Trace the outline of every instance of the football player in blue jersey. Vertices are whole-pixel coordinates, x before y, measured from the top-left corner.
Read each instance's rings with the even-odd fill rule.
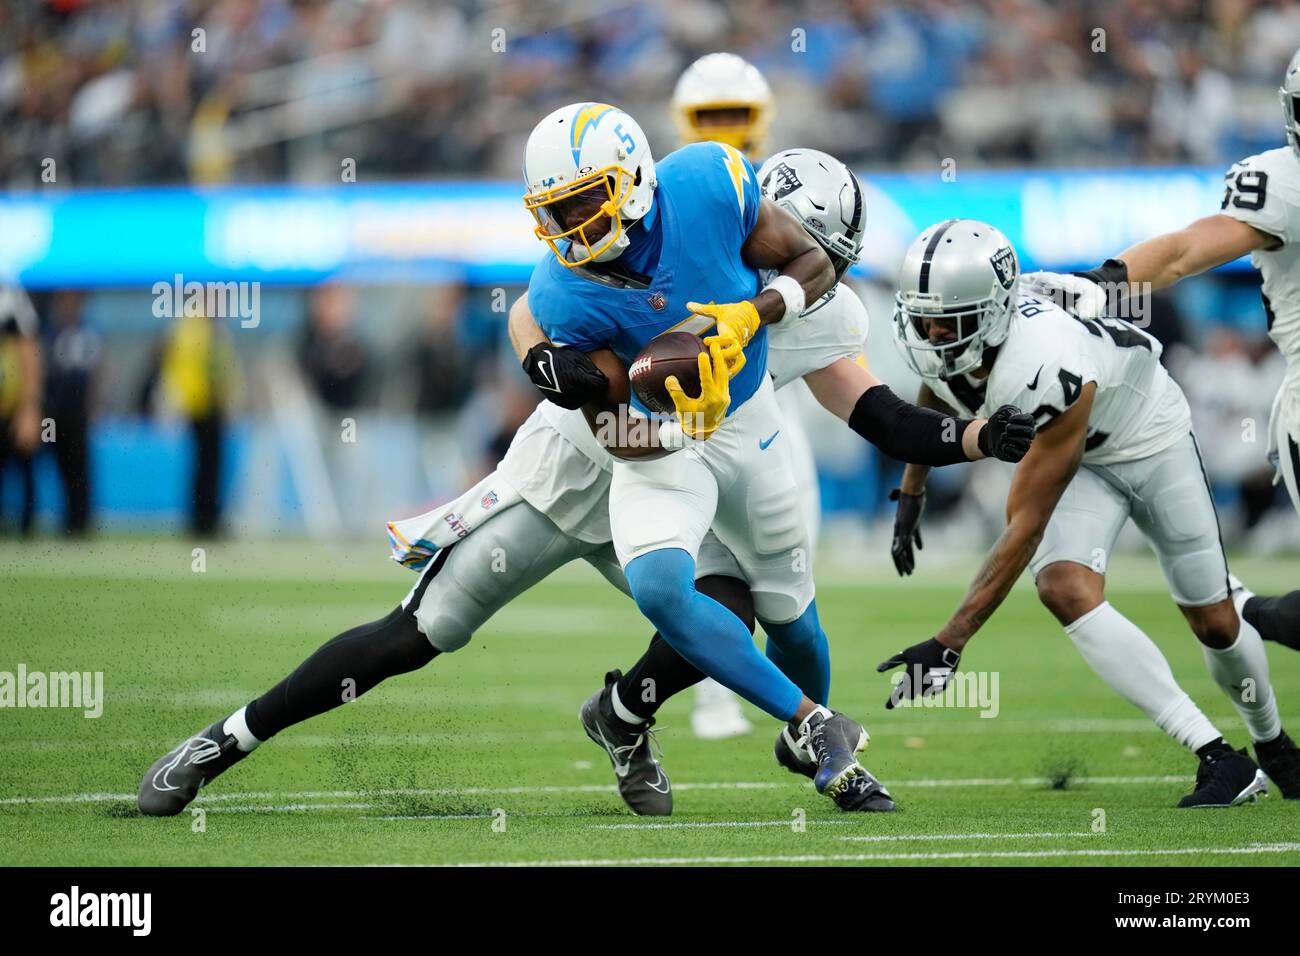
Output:
[[[818,763],[815,785],[833,798],[865,771],[855,758],[868,739],[861,725],[827,708],[830,670],[827,638],[818,621],[806,528],[795,503],[797,491],[767,370],[767,325],[798,314],[832,288],[836,277],[830,258],[795,217],[761,196],[753,168],[738,149],[722,143],[696,143],[678,150],[656,165],[644,133],[632,117],[609,104],[582,103],[560,108],[540,121],[528,139],[524,159],[525,204],[537,220],[536,234],[552,251],[535,269],[527,291],[530,309],[551,342],[583,351],[607,367],[612,354],[625,368],[652,338],[673,329],[712,333],[700,362],[701,394],[689,396],[672,378],[666,383],[679,416],[659,428],[661,446],[680,449],[663,457],[622,459],[616,463],[610,493],[610,519],[615,549],[639,609],[685,659],[807,738]],[[694,587],[697,552],[710,526],[735,556],[751,586],[756,614],[769,637],[765,657],[738,616]],[[775,273],[764,287],[759,270]]]

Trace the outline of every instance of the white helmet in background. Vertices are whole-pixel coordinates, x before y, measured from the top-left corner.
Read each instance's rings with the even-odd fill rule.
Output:
[[[751,156],[761,149],[773,112],[773,101],[768,83],[757,68],[739,56],[729,53],[712,53],[699,58],[686,69],[677,82],[671,101],[671,108],[683,142],[719,141],[732,146]]]
[[[1021,276],[1016,251],[1003,233],[986,223],[968,219],[950,219],[927,228],[907,249],[900,272],[895,314],[896,340],[912,368],[926,380],[945,380],[980,367],[985,349],[1005,342]]]
[[[1282,85],[1279,89],[1279,96],[1283,109],[1288,141],[1294,153],[1300,159],[1300,50],[1296,51],[1287,68]]]
[[[763,163],[757,174],[763,196],[786,209],[801,220],[806,229],[826,250],[834,266],[837,283],[860,257],[867,214],[863,190],[855,175],[841,162],[824,152],[808,149],[789,149],[776,154]]]
[[[563,107],[546,116],[532,131],[525,147],[523,174],[526,185],[525,204],[538,222],[534,235],[546,242],[561,262],[570,267],[617,258],[629,243],[627,227],[650,211],[656,182],[654,161],[645,133],[631,116],[610,104],[580,103]]]

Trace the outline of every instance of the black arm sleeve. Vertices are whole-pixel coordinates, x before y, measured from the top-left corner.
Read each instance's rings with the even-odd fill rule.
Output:
[[[962,436],[972,420],[953,418],[931,409],[923,408],[904,401],[883,384],[864,391],[848,420],[849,427],[886,454],[900,461],[921,465],[940,466],[970,461],[963,449]]]

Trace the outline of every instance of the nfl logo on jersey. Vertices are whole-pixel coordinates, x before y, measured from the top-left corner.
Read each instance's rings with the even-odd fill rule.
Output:
[[[482,497],[480,501],[480,505],[485,511],[490,509],[499,502],[499,497],[495,491],[490,491]]]

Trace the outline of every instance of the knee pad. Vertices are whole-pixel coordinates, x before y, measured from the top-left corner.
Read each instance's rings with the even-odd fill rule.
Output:
[[[465,646],[472,638],[474,631],[457,618],[452,610],[445,606],[427,607],[423,605],[413,616],[423,640],[437,651],[443,653],[453,652]]]
[[[639,556],[628,563],[625,571],[635,602],[644,615],[659,627],[661,621],[674,619],[684,612],[691,593],[695,589],[694,576],[694,562],[688,553],[680,549],[662,549]]]

